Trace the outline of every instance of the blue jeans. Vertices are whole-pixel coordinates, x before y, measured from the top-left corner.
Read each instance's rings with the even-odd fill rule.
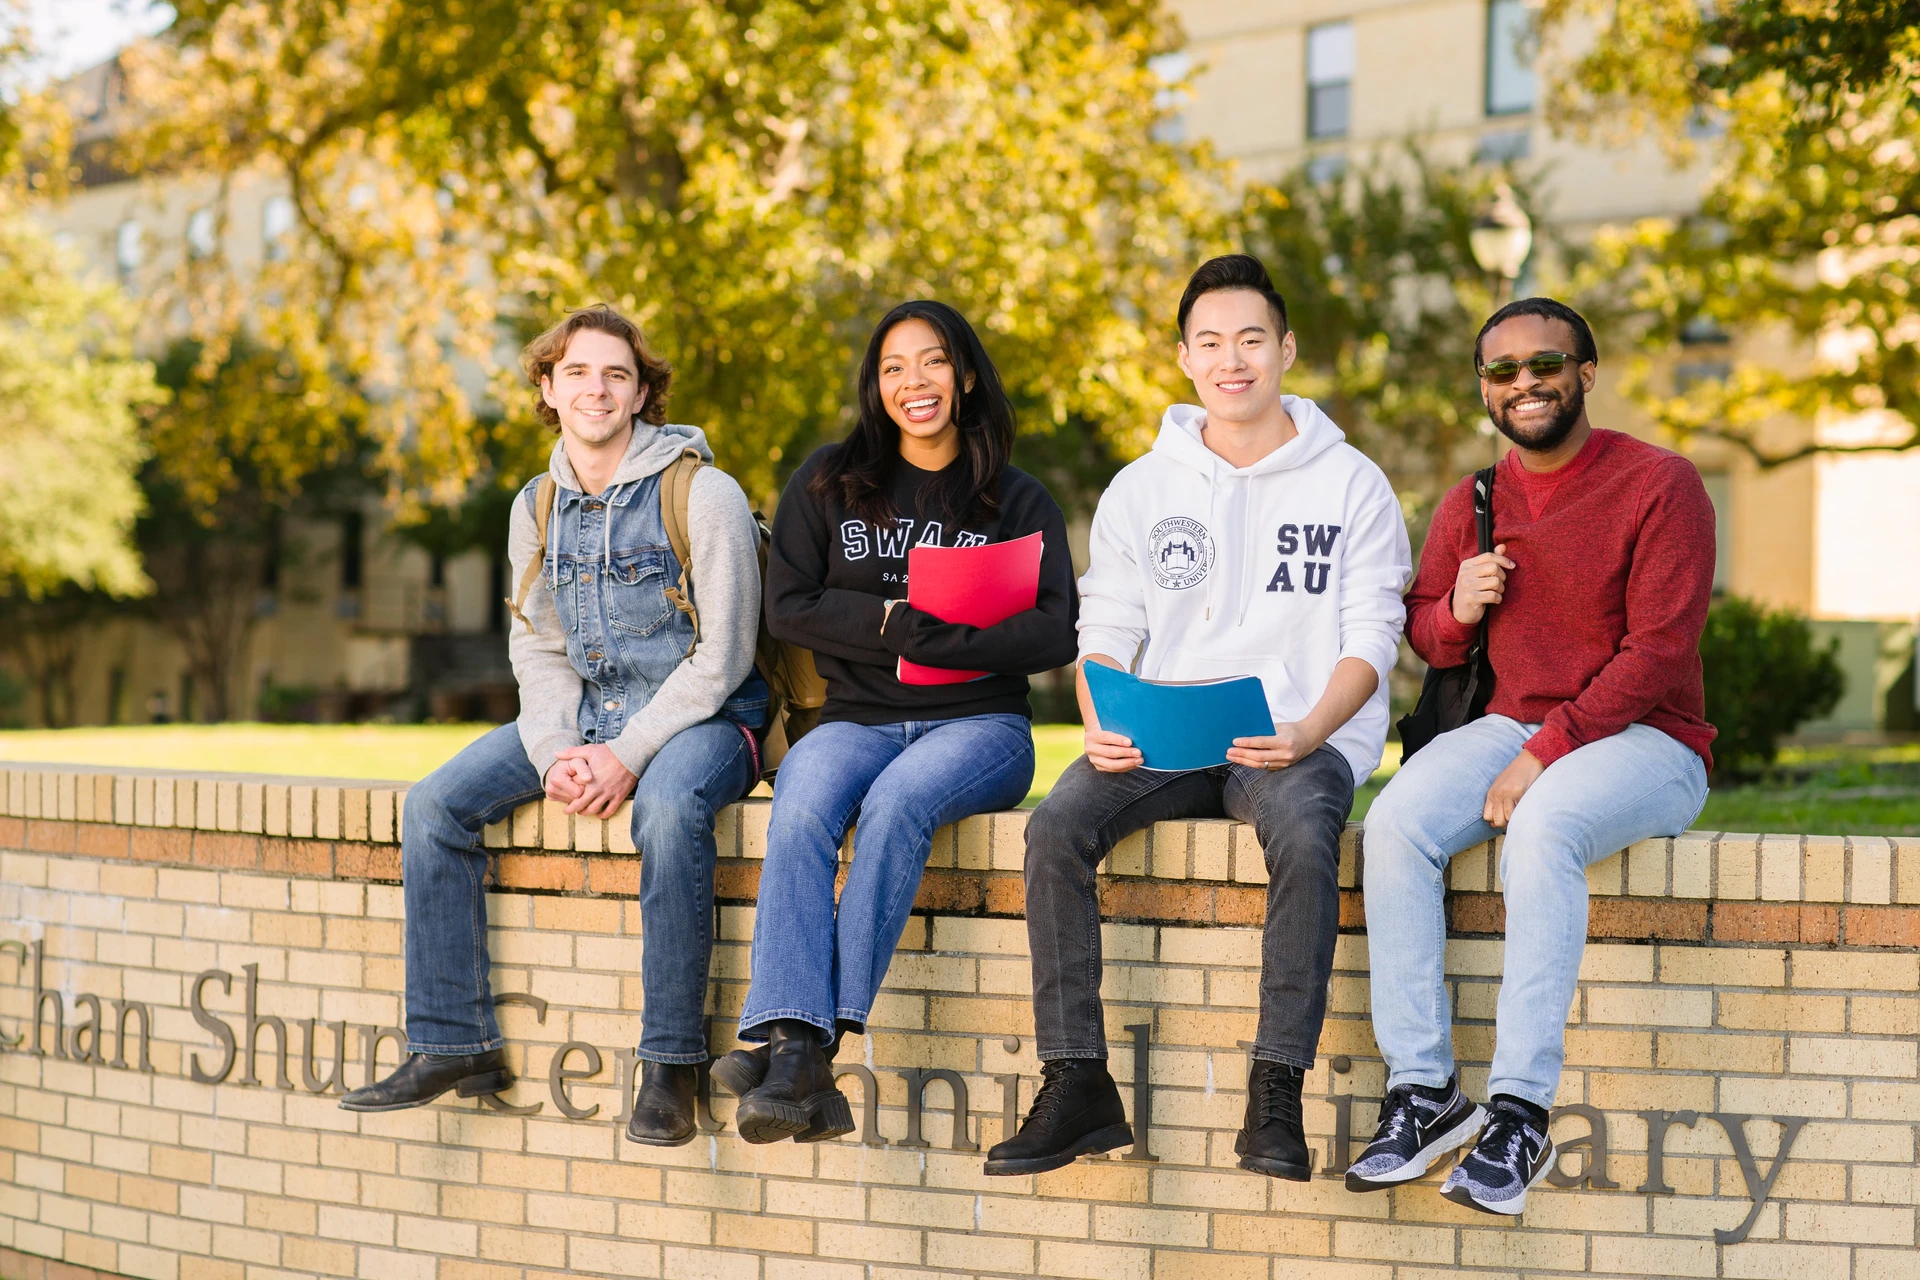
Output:
[[[491,998],[483,882],[489,865],[481,830],[545,793],[513,723],[487,733],[407,792],[402,838],[409,1051],[444,1055],[476,1053],[503,1046]],[[641,975],[644,1003],[639,1058],[657,1062],[698,1064],[707,1061],[704,1008],[713,930],[714,821],[716,812],[743,796],[755,782],[752,754],[738,725],[717,717],[681,732],[667,742],[640,777],[633,799],[632,837],[642,856],[640,897],[645,949]]]
[[[838,1020],[863,1028],[913,904],[936,828],[971,815],[1014,807],[1025,797],[1035,772],[1030,721],[1015,714],[993,714],[942,721],[869,726],[839,721],[819,725],[794,746],[781,765],[773,800],[751,952],[752,979],[740,1023],[742,1040],[766,1040],[764,1024],[779,1019],[800,1019],[831,1035]],[[853,859],[836,912],[834,892],[840,845],[857,817]]]
[[[1587,867],[1642,839],[1679,834],[1700,814],[1708,788],[1701,756],[1659,730],[1637,724],[1614,736],[1577,748],[1548,767],[1523,796],[1506,830],[1499,867],[1507,909],[1505,950],[1489,1094],[1509,1094],[1545,1108],[1553,1105],[1564,1057],[1564,1030],[1587,937]],[[1444,873],[1451,856],[1500,834],[1481,818],[1487,790],[1540,726],[1491,715],[1433,739],[1392,778],[1364,819],[1364,881],[1375,1036],[1390,1071],[1388,1085],[1443,1086],[1454,1072],[1450,1004],[1444,974]]]

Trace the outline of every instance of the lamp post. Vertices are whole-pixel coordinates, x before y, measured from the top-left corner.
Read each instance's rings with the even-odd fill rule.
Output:
[[[1493,309],[1495,313],[1513,297],[1514,285],[1531,250],[1533,239],[1531,221],[1516,199],[1510,186],[1504,181],[1496,185],[1493,198],[1480,212],[1469,232],[1470,250],[1478,266],[1493,279]],[[1502,441],[1497,428],[1493,433],[1496,463],[1502,452]]]
[[[1477,216],[1469,234],[1471,252],[1479,267],[1495,280],[1495,311],[1511,299],[1512,289],[1532,247],[1533,237],[1531,221],[1506,182],[1496,184],[1493,198]]]

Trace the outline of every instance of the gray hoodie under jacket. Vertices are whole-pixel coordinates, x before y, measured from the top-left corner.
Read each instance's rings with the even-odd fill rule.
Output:
[[[700,618],[699,641],[643,706],[632,709],[616,738],[606,744],[635,777],[642,775],[657,752],[676,734],[713,717],[752,669],[761,603],[757,530],[745,493],[732,477],[710,465],[697,471],[689,496],[689,535],[693,565],[693,600]],[[557,612],[551,583],[543,576],[528,595],[524,608],[532,630],[514,620],[509,627],[509,655],[519,687],[521,710],[516,724],[530,761],[542,780],[561,750],[584,743],[578,722],[585,681],[568,656],[566,633]],[[631,442],[608,488],[644,479],[668,468],[686,447],[693,447],[711,464],[713,454],[700,428],[676,424],[655,427],[637,422]],[[539,547],[539,535],[526,501],[514,501],[508,543],[511,583],[516,584]],[[549,470],[561,490],[582,491],[561,441],[554,442]]]

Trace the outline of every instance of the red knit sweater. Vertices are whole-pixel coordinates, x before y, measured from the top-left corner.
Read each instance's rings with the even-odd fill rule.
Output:
[[[1617,432],[1596,429],[1580,453],[1561,470],[1538,478],[1524,472],[1513,452],[1499,465],[1493,486],[1494,539],[1517,566],[1508,573],[1504,600],[1488,609],[1489,651],[1496,682],[1488,712],[1543,726],[1525,748],[1547,766],[1574,749],[1644,722],[1700,753],[1710,770],[1714,728],[1706,723],[1699,645],[1711,592],[1715,552],[1715,515],[1695,466],[1676,454]],[[1470,476],[1447,493],[1432,522],[1416,579],[1406,599],[1410,645],[1429,665],[1450,666],[1462,663],[1477,628],[1456,622],[1449,599],[1460,562],[1477,554]]]

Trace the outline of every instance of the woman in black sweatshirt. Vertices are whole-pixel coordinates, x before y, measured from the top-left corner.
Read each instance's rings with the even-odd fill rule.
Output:
[[[1012,807],[1025,798],[1034,770],[1027,676],[1073,661],[1077,598],[1062,512],[1040,482],[1007,464],[1014,440],[1013,408],[974,330],[956,310],[938,302],[914,301],[893,308],[875,330],[859,371],[859,421],[846,441],[816,450],[791,478],[775,517],[766,588],[767,623],[777,637],[811,649],[829,690],[819,723],[784,757],[776,784],[754,931],[751,984],[740,1025],[742,1039],[766,1047],[735,1051],[715,1066],[714,1077],[743,1097],[735,1121],[746,1141],[819,1140],[852,1130],[851,1108],[832,1083],[831,1052],[842,1032],[861,1033],[911,908],[936,828],[971,815]],[[906,603],[911,546],[969,546],[1015,539],[1037,532],[1044,538],[1036,607],[987,628],[947,623]],[[902,658],[926,666],[991,673],[961,684],[904,684],[895,673]],[[842,840],[857,816],[853,861],[836,910],[834,889]]]

